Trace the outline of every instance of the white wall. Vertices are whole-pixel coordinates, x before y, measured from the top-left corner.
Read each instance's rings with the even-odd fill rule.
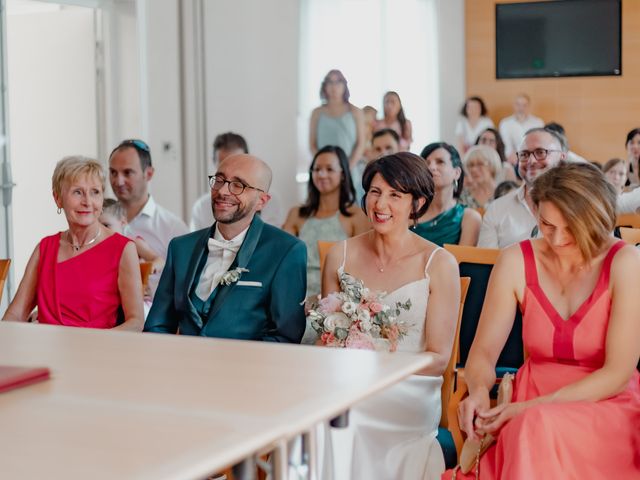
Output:
[[[465,50],[464,0],[437,0],[438,18],[439,60],[438,64],[440,80],[440,128],[442,140],[455,144],[455,136],[454,131],[459,112],[465,97]]]
[[[262,0],[203,0],[203,19],[197,20],[199,0],[181,3],[176,0],[138,0],[137,12],[133,0],[114,2],[116,28],[119,39],[115,40],[116,62],[112,73],[115,77],[117,106],[110,121],[112,134],[108,135],[113,145],[123,138],[139,136],[148,140],[157,169],[151,188],[157,201],[188,221],[193,200],[207,191],[206,174],[211,172],[212,141],[218,133],[231,130],[242,134],[248,141],[250,150],[268,162],[274,171],[273,189],[277,190],[287,208],[299,201],[294,177],[300,154],[298,136],[304,136],[302,144],[306,145],[307,125],[299,125],[299,36],[300,0],[280,0],[276,3]],[[436,0],[439,44],[440,122],[441,139],[453,142],[457,113],[464,99],[464,0]],[[199,118],[197,108],[197,83],[203,79],[204,118]],[[203,28],[204,66],[200,63],[196,22]],[[166,153],[162,147],[168,141],[173,148]],[[145,16],[146,22],[136,22],[136,14]],[[140,46],[147,59],[141,59],[138,53]],[[146,85],[150,90],[142,97]],[[199,77],[199,67],[205,70]]]
[[[51,178],[55,164],[64,156],[78,154],[96,157],[97,149],[93,10],[81,8],[66,8],[62,10],[44,13],[9,15],[7,19],[8,80],[10,159],[16,185],[13,195],[13,236],[14,254],[13,265],[16,282],[20,281],[27,261],[37,243],[42,237],[67,228],[63,215],[57,215],[51,192]]]
[[[180,216],[184,214],[183,185],[183,160],[180,153],[182,148],[181,88],[180,37],[180,27],[179,2],[175,0],[138,0],[138,37],[140,42],[142,61],[141,83],[142,91],[142,135],[150,146],[155,173],[151,186],[151,190],[158,203]]]
[[[196,161],[207,161],[207,171],[211,171],[211,144],[216,134],[230,130],[242,134],[247,140],[250,151],[265,160],[274,172],[273,190],[277,190],[286,206],[296,202],[295,179],[297,156],[298,70],[298,38],[299,6],[297,0],[280,0],[276,2],[257,0],[206,0],[205,5],[206,104],[207,119],[208,149],[207,158]],[[197,187],[203,192],[206,185],[203,180]]]

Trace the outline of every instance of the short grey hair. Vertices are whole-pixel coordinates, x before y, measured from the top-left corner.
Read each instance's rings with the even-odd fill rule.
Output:
[[[468,150],[465,155],[462,162],[465,168],[468,168],[467,165],[472,159],[477,158],[481,159],[486,164],[494,179],[501,170],[502,168],[502,163],[499,155],[495,149],[485,145],[475,145]]]

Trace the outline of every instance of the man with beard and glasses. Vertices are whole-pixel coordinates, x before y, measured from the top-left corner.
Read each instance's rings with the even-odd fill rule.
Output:
[[[247,154],[229,156],[219,164],[216,174],[210,177],[211,201],[215,221],[212,226],[177,238],[170,243],[165,267],[144,330],[148,332],[175,333],[212,337],[299,343],[305,328],[305,316],[301,302],[306,296],[306,248],[303,242],[283,231],[263,222],[258,214],[270,200],[269,190],[272,174],[268,165],[258,158]]]
[[[533,212],[533,205],[530,195],[531,187],[535,179],[543,173],[566,159],[566,144],[557,132],[544,128],[533,128],[526,132],[519,149],[516,153],[520,175],[524,181],[522,186],[490,203],[484,214],[477,247],[490,248],[503,248],[529,238],[538,237],[537,222]]]

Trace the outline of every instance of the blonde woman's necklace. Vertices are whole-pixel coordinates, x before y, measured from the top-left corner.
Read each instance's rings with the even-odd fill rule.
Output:
[[[81,251],[79,250],[96,242],[96,240],[100,237],[101,231],[100,227],[98,227],[98,231],[96,236],[90,240],[81,244],[77,244],[73,243],[71,236],[70,230],[67,230],[67,241],[75,252]]]

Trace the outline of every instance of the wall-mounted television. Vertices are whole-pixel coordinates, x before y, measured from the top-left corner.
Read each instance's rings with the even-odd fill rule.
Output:
[[[555,0],[551,1],[516,3],[496,3],[496,75],[497,79],[518,78],[579,76],[621,75],[621,0]]]

